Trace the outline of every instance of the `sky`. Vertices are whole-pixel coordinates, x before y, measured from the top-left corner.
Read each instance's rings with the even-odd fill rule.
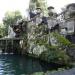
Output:
[[[0,21],[1,23],[4,16],[5,12],[9,11],[13,11],[18,10],[22,13],[22,15],[26,16],[27,14],[27,10],[29,6],[29,0],[0,0]],[[63,7],[70,3],[75,3],[75,0],[47,0],[48,7],[49,6],[54,6],[57,12],[60,13],[62,7]]]

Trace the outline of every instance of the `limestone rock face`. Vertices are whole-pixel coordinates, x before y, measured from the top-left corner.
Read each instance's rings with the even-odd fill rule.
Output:
[[[33,52],[34,54],[39,56],[43,51],[47,50],[44,45],[40,46],[38,45],[34,47]]]
[[[30,22],[28,25],[28,45],[29,43],[28,53],[34,54],[38,56],[44,51],[47,50],[44,45],[40,45],[37,43],[41,41],[39,40],[43,40],[43,41],[47,39],[45,32],[46,28],[46,26],[44,25],[39,26],[34,23],[35,22]]]
[[[57,24],[57,20],[52,18],[49,18],[48,21],[48,27],[50,30],[52,26],[53,27]]]

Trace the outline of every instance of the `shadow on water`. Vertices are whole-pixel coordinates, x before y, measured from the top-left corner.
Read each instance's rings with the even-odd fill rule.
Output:
[[[40,59],[35,59],[27,56],[13,55],[0,55],[0,75],[15,75],[28,74],[28,75],[35,72],[45,72],[49,70],[55,69],[59,66],[54,65],[56,64],[52,64],[42,61],[38,60]]]

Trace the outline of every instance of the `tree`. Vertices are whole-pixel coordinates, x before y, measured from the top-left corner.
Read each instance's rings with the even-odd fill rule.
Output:
[[[4,35],[5,37],[5,28],[3,24],[1,22],[0,24],[0,37],[1,39]]]
[[[47,0],[30,0],[29,7],[29,9],[37,9],[35,8],[40,7],[41,8],[44,15],[46,16],[47,14]]]
[[[7,36],[8,30],[9,24],[10,26],[15,24],[17,21],[17,20],[22,19],[22,16],[20,12],[19,11],[16,11],[12,12],[6,12],[5,17],[3,19],[3,23],[5,27],[5,31]]]

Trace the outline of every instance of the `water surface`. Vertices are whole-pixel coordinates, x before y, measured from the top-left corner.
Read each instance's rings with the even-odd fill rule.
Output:
[[[54,65],[50,64],[49,64],[45,62],[41,61],[37,59],[32,58],[27,56],[13,55],[0,55],[0,75],[27,75],[25,74],[29,75],[35,72],[47,72],[45,71],[50,70],[54,68],[56,66],[53,64]]]

